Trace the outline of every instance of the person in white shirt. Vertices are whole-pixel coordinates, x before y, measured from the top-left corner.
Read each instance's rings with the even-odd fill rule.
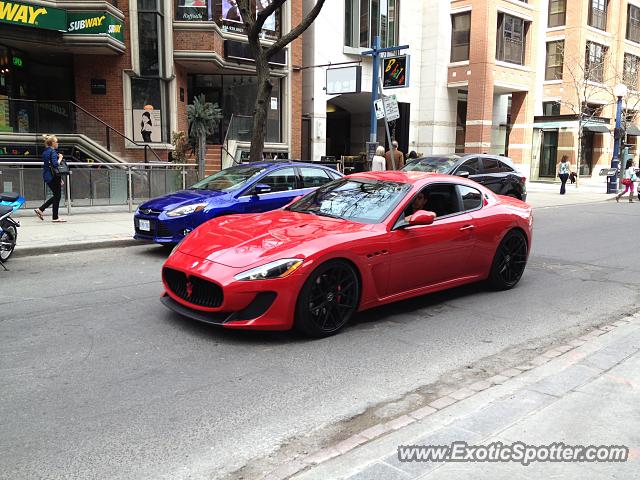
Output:
[[[386,170],[385,150],[383,146],[378,146],[376,150],[376,155],[372,158],[371,171],[382,171]]]
[[[616,196],[617,203],[623,195],[629,191],[629,202],[633,204],[634,188],[634,182],[637,181],[635,170],[635,166],[633,160],[627,160],[626,167],[623,176],[622,183],[625,187],[625,190]]]

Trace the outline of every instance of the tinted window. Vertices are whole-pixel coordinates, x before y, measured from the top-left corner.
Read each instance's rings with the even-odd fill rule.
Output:
[[[260,180],[258,183],[270,186],[272,192],[277,192],[297,189],[295,172],[293,168],[284,168],[270,173]]]
[[[303,188],[319,187],[327,183],[331,180],[325,170],[317,168],[305,167],[301,167],[300,169],[302,177]]]
[[[510,166],[503,162],[499,162],[500,170],[502,172],[512,172],[514,171]]]
[[[490,158],[483,158],[483,172],[489,174],[495,173],[499,173],[501,171],[500,168],[500,162],[498,160]]]
[[[361,223],[379,223],[384,220],[405,196],[411,187],[407,184],[382,181],[376,181],[354,178],[346,178],[324,186],[293,204],[288,210],[296,212],[307,213],[315,215],[340,218]]]
[[[457,172],[467,172],[471,175],[479,174],[481,170],[481,166],[480,162],[478,158],[474,158],[464,162],[458,169]]]
[[[463,205],[463,209],[466,211],[473,210],[480,208],[482,204],[482,196],[481,192],[473,188],[465,186],[459,185],[458,187],[462,201]]]
[[[265,170],[263,167],[246,166],[238,166],[225,169],[210,176],[205,178],[199,182],[190,187],[190,189],[221,191],[230,191],[241,187],[247,184],[253,178]]]

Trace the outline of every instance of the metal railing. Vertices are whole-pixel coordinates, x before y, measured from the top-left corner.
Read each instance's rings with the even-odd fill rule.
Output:
[[[197,164],[154,163],[150,164],[134,163],[92,163],[68,162],[71,174],[64,177],[65,182],[61,207],[66,207],[68,215],[76,207],[126,205],[131,213],[135,205],[152,198],[184,189],[198,181]],[[42,179],[42,163],[29,162],[0,163],[0,190],[20,192],[25,198],[27,207],[37,207],[52,194]]]
[[[127,146],[133,145],[144,149],[144,161],[162,161],[156,152],[148,144],[135,141],[74,102],[70,101],[42,101],[7,98],[1,100],[2,108],[8,121],[7,125],[0,127],[0,132],[21,133],[35,134],[35,146],[36,150],[44,148],[38,135],[47,133],[56,134],[75,134],[84,135],[102,146],[108,151],[120,156],[124,153]]]

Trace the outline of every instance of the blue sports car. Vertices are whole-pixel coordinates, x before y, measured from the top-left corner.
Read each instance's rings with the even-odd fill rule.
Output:
[[[135,233],[134,238],[169,245],[178,243],[191,231],[203,223],[217,216],[244,213],[256,213],[277,209],[286,205],[299,195],[304,195],[322,185],[343,176],[337,171],[321,165],[287,161],[244,164],[227,168],[204,179],[187,189],[152,199],[140,205],[134,216]]]

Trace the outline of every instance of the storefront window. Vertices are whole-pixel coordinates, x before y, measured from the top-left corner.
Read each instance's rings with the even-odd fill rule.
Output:
[[[204,94],[207,101],[219,105],[223,113],[223,119],[220,123],[219,129],[208,138],[208,143],[219,144],[223,142],[228,129],[231,129],[229,134],[233,139],[243,141],[250,141],[253,116],[257,94],[257,81],[255,76],[245,75],[195,75],[190,78],[190,104],[193,100],[193,97]],[[265,138],[265,142],[276,143],[281,143],[281,110],[281,80],[273,78],[274,85],[268,106]],[[233,126],[231,124],[233,116]]]
[[[133,137],[134,141],[146,143],[160,143],[165,141],[168,137],[166,132],[168,124],[167,119],[167,107],[165,82],[158,79],[132,78],[131,83],[132,109],[133,119]]]
[[[212,21],[214,17],[213,16],[212,0],[177,0],[176,5],[176,20],[181,21]]]
[[[214,0],[214,17],[216,21],[221,27],[223,31],[227,31],[235,33],[245,33],[243,21],[236,0]],[[262,32],[263,37],[269,39],[275,39],[279,37],[280,33],[280,8],[265,21]],[[252,4],[254,15],[256,15],[270,4],[272,0],[255,0]]]

